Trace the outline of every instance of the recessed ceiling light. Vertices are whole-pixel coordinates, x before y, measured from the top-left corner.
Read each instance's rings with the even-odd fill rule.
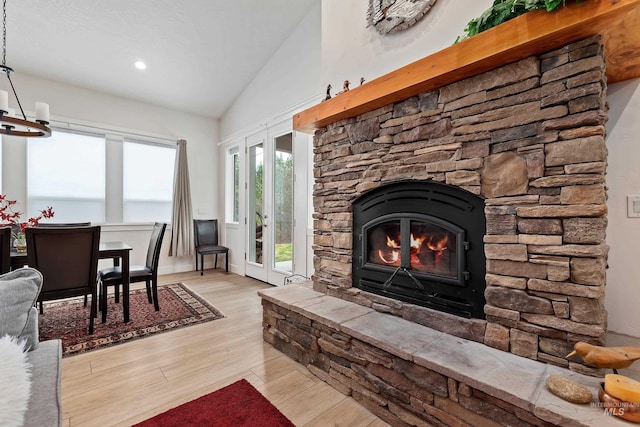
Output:
[[[140,70],[145,70],[147,68],[146,64],[142,61],[136,61],[134,64],[135,67]]]

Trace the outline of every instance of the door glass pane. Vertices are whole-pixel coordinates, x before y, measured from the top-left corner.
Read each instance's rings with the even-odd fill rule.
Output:
[[[419,271],[453,277],[457,275],[457,257],[456,253],[457,245],[455,234],[435,224],[424,221],[411,221],[411,269]]]
[[[263,172],[264,168],[263,159],[263,143],[250,146],[249,153],[249,157],[248,218],[249,230],[248,261],[258,264],[262,264],[263,240]]]
[[[401,224],[400,220],[394,220],[381,223],[367,230],[367,262],[382,265],[397,267],[401,265]]]
[[[293,250],[293,167],[292,134],[286,134],[275,139],[274,174],[274,261],[273,268],[281,271],[292,272]]]

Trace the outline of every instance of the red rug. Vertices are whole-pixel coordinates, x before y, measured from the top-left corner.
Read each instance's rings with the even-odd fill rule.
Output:
[[[130,291],[130,322],[123,323],[122,303],[115,303],[113,295],[108,298],[107,322],[102,324],[100,311],[94,322],[94,334],[88,335],[90,306],[84,307],[83,297],[48,302],[44,303],[44,313],[39,316],[39,328],[40,340],[61,339],[63,347],[63,357],[77,354],[126,342],[162,332],[223,318],[223,314],[183,284],[172,284],[158,287],[160,311],[156,312],[153,304],[149,304],[145,289]]]
[[[140,423],[134,426],[143,427],[192,426],[223,427],[296,427],[293,423],[289,420],[246,380],[243,379],[228,386],[160,414]]]

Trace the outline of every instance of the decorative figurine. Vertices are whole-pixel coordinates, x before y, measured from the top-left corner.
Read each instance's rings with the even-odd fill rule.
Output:
[[[331,99],[331,96],[330,91],[332,87],[331,84],[328,84],[326,91],[325,101]]]
[[[582,358],[585,363],[594,367],[612,369],[616,374],[618,369],[622,369],[628,367],[635,361],[640,359],[640,347],[602,347],[589,344],[585,342],[577,342],[574,346],[574,350],[565,357],[569,358],[577,354]]]
[[[363,77],[361,77],[360,80],[360,85],[361,85],[365,82],[365,78]]]
[[[349,91],[349,87],[350,83],[349,80],[345,80],[343,84],[343,90],[337,93],[336,95],[339,95],[345,92]]]

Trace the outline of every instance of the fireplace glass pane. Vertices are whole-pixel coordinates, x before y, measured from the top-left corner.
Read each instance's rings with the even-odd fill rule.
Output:
[[[457,275],[457,235],[433,223],[413,219],[410,223],[411,242],[410,257],[410,268],[417,271],[453,277]]]
[[[401,224],[400,220],[395,220],[382,223],[371,228],[367,231],[368,257],[367,262],[375,264],[397,267],[401,264]]]

